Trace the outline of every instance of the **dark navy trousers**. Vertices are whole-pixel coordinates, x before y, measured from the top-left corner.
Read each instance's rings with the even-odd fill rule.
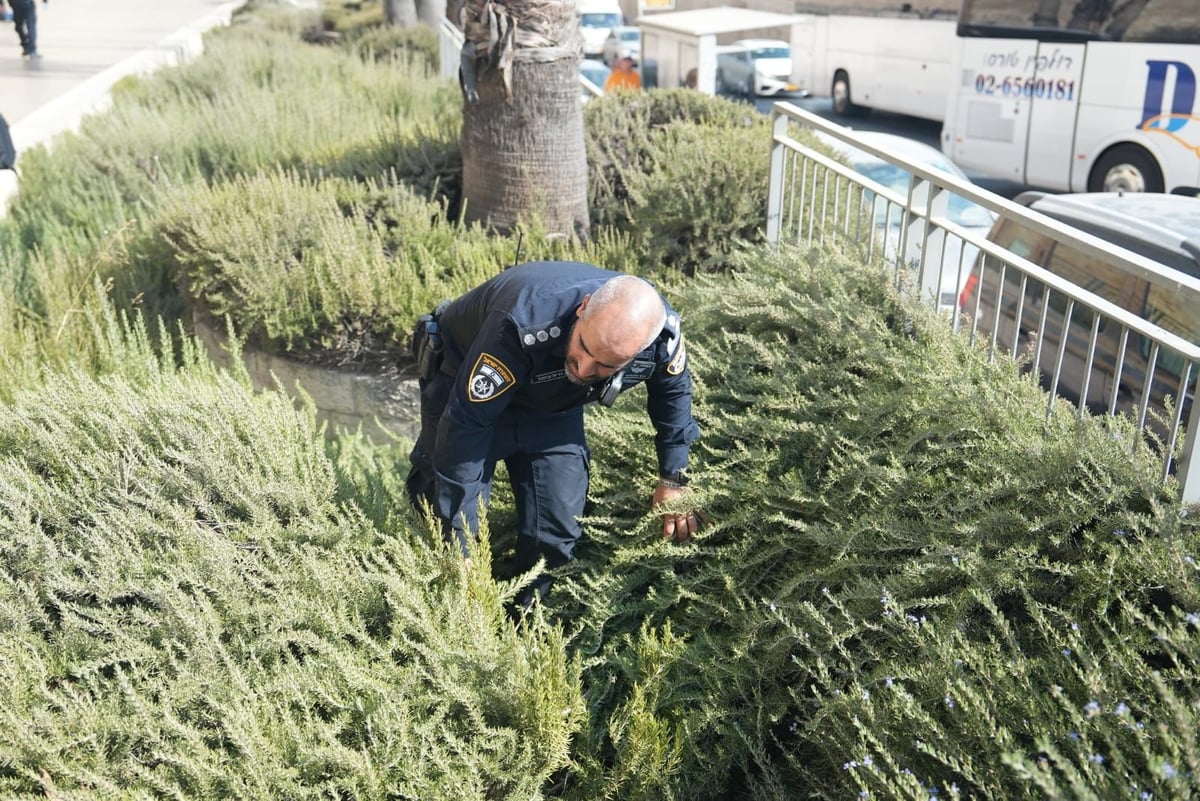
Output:
[[[13,21],[22,49],[23,54],[28,55],[36,53],[37,33],[37,13],[35,0],[11,0],[9,4],[13,14]]]
[[[516,567],[524,573],[543,558],[550,569],[569,562],[582,532],[578,519],[584,512],[588,490],[590,457],[585,438],[583,407],[578,407],[562,412],[540,412],[510,408],[500,417],[494,428],[490,451],[485,462],[480,502],[487,505],[496,464],[502,460],[507,467],[517,512]],[[411,455],[411,468],[406,487],[414,504],[424,500],[436,509],[436,478],[432,458],[436,446],[437,430],[455,379],[441,373],[421,385],[422,422],[420,435]],[[552,580],[542,575],[533,587],[540,596],[547,592]],[[460,534],[459,546],[468,554],[467,534]],[[442,522],[448,538],[454,537],[447,520]]]

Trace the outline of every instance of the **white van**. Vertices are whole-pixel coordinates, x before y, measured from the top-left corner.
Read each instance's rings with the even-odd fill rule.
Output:
[[[605,41],[612,29],[622,25],[624,21],[623,13],[618,0],[581,0],[578,6],[580,17],[580,28],[583,40],[583,51],[585,58],[593,58],[602,56]]]

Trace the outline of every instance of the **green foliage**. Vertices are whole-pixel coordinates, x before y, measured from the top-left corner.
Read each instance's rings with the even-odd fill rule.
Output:
[[[491,581],[485,564],[470,566],[399,516],[382,529],[347,500],[357,495],[338,483],[353,478],[388,493],[395,488],[370,473],[382,470],[350,442],[329,462],[309,414],[278,393],[253,396],[243,380],[216,374],[187,353],[183,370],[153,354],[145,334],[105,324],[124,369],[102,380],[63,373],[0,409],[0,528],[0,794],[5,797],[364,798],[478,799],[539,797],[548,778],[567,764],[569,739],[583,716],[576,666],[566,659],[563,639],[537,617],[514,629],[502,611],[513,590]]]
[[[715,523],[686,548],[660,542],[658,518],[645,509],[655,469],[646,414],[632,398],[590,418],[595,512],[579,560],[565,568],[544,613],[514,628],[501,611],[524,577],[496,582],[484,558],[465,565],[410,517],[403,491],[405,442],[376,447],[359,437],[324,438],[288,400],[212,370],[170,323],[184,313],[176,283],[260,345],[358,365],[394,360],[413,316],[509,264],[517,243],[458,228],[458,88],[429,77],[425,34],[375,30],[376,4],[315,19],[256,2],[191,65],[121,85],[113,110],[25,159],[22,195],[0,236],[0,629],[0,794],[7,797],[494,798],[663,799],[1181,797],[1199,795],[1200,599],[1195,521],[1127,421],[1081,420],[1067,407],[1044,421],[1045,396],[1008,364],[992,365],[937,317],[898,299],[888,276],[836,251],[742,251],[761,232],[769,141],[766,121],[744,107],[679,89],[606,98],[587,104],[594,242],[581,247],[526,222],[522,259],[579,259],[661,279],[685,321],[703,437],[692,458],[697,495]],[[508,549],[514,512],[502,496],[490,512],[500,531],[478,553]],[[328,48],[296,44],[316,24],[343,36]],[[152,332],[123,321],[140,310],[169,321]]]
[[[777,251],[745,257],[730,278],[700,278],[674,289],[673,304],[682,309],[704,436],[692,462],[700,500],[716,522],[692,547],[664,545],[644,497],[655,473],[647,423],[637,403],[589,417],[596,516],[590,522],[591,546],[557,586],[551,603],[572,628],[572,648],[585,659],[585,688],[593,721],[575,798],[822,798],[927,798],[933,786],[944,797],[1040,798],[1038,786],[1085,798],[1094,786],[1124,792],[1133,784],[1160,794],[1195,783],[1197,697],[1197,530],[1157,476],[1157,460],[1125,421],[1091,420],[1065,407],[1044,423],[1045,395],[1008,364],[991,365],[938,318],[897,299],[884,272],[865,268],[839,253]],[[663,767],[653,787],[638,783],[652,764]]]
[[[39,147],[23,156],[22,191],[8,219],[0,222],[0,259],[5,265],[0,305],[0,350],[30,358],[11,365],[18,373],[29,374],[38,360],[66,361],[93,348],[78,300],[90,298],[96,276],[112,288],[111,300],[123,309],[137,306],[172,319],[182,312],[169,252],[152,232],[159,207],[170,194],[191,192],[194,181],[215,182],[277,168],[364,182],[405,181],[419,194],[455,205],[460,169],[457,163],[458,105],[447,101],[454,87],[428,77],[427,64],[402,56],[365,62],[357,50],[301,46],[287,16],[263,12],[238,16],[234,26],[208,36],[203,59],[121,86],[109,112],[86,119],[79,133],[59,136],[52,152]]]
[[[588,246],[548,236],[535,220],[508,239],[493,237],[477,227],[466,228],[447,222],[444,209],[415,195],[412,190],[393,181],[355,183],[338,179],[316,180],[275,172],[210,184],[199,182],[166,197],[148,241],[162,244],[199,313],[219,321],[229,317],[242,337],[273,352],[293,351],[319,362],[373,369],[407,359],[407,339],[414,319],[444,298],[456,297],[513,262],[520,239],[523,260],[576,258],[606,263],[627,249],[620,237],[606,237]]]
[[[358,51],[364,59],[389,60],[400,54],[408,56],[416,63],[424,64],[430,78],[437,75],[440,56],[438,34],[434,28],[426,25],[417,25],[408,27],[380,26],[361,29],[347,43]]]
[[[647,269],[680,271],[685,274],[724,269],[741,241],[761,242],[764,230],[770,138],[768,119],[743,105],[681,88],[604,96],[586,104],[584,115],[590,169],[589,202],[593,230],[612,227],[627,233]]]

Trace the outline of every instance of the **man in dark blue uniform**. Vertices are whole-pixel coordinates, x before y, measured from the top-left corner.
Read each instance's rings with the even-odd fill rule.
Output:
[[[442,522],[444,534],[467,553],[482,505],[487,503],[496,462],[505,461],[515,497],[518,521],[517,568],[528,571],[543,557],[550,569],[569,562],[582,531],[577,519],[584,511],[588,485],[589,455],[584,434],[583,405],[596,400],[610,406],[617,394],[643,382],[647,388],[647,410],[654,426],[659,478],[652,500],[655,507],[687,491],[686,470],[689,447],[700,433],[691,413],[691,381],[678,315],[652,286],[642,279],[575,262],[535,262],[512,267],[419,321],[413,347],[421,377],[422,428],[412,453],[408,489],[413,504],[428,502]],[[663,537],[685,542],[700,527],[699,511],[663,516]],[[524,601],[545,594],[551,581],[542,575]]]

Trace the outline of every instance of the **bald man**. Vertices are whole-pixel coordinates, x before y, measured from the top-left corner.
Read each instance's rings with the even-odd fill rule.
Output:
[[[659,478],[651,502],[656,506],[687,492],[687,452],[700,433],[691,413],[691,380],[678,316],[652,285],[642,279],[574,262],[537,262],[514,266],[420,320],[414,335],[414,354],[421,372],[422,431],[412,452],[407,488],[413,504],[429,503],[442,522],[444,534],[468,553],[481,505],[487,503],[496,462],[505,461],[515,497],[518,521],[517,568],[525,572],[543,558],[551,569],[570,561],[582,531],[577,518],[584,512],[588,486],[589,454],[584,435],[583,406],[594,401],[610,406],[618,394],[644,382],[647,388],[647,411],[654,426]],[[663,536],[683,543],[699,528],[699,512],[663,515]],[[526,606],[549,589],[550,578],[542,575],[522,600]]]

